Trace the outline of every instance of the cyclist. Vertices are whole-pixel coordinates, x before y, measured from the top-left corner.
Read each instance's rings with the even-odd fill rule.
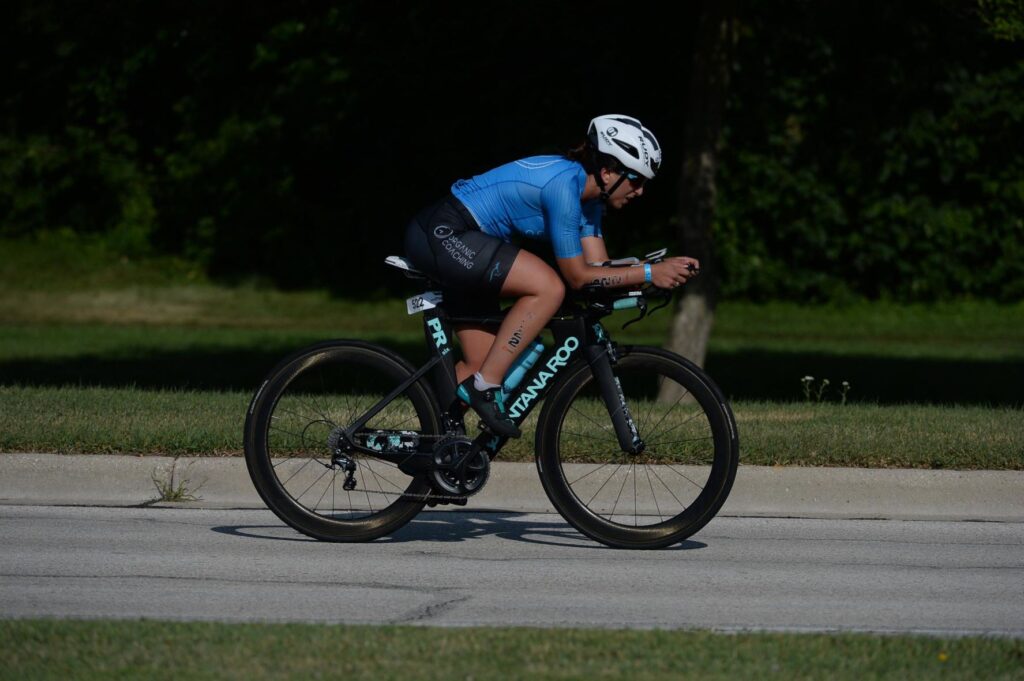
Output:
[[[562,156],[538,156],[521,159],[452,185],[450,194],[418,214],[408,226],[405,237],[406,256],[416,267],[441,283],[446,305],[454,314],[497,311],[499,297],[516,298],[496,334],[484,327],[465,325],[455,327],[465,358],[456,364],[459,397],[474,409],[493,434],[516,438],[522,434],[506,414],[499,386],[515,359],[539,333],[562,304],[566,283],[575,290],[591,284],[609,287],[627,287],[649,282],[666,289],[684,284],[700,265],[694,258],[677,257],[633,267],[612,269],[597,266],[609,259],[600,226],[607,205],[618,210],[643,194],[645,182],[655,176],[661,162],[661,149],[654,135],[635,118],[611,113],[591,120],[585,142]],[[558,273],[538,256],[514,245],[512,239],[523,237],[547,241],[553,246]]]

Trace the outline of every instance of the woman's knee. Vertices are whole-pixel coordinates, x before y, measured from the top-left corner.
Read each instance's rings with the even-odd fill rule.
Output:
[[[541,287],[541,291],[538,295],[543,300],[553,309],[557,309],[562,303],[565,297],[566,291],[565,284],[561,278],[552,271],[550,276],[544,281]]]
[[[512,268],[503,288],[502,293],[519,297],[526,296],[535,296],[556,305],[560,305],[565,295],[565,284],[555,270],[538,257],[525,251],[521,251]]]

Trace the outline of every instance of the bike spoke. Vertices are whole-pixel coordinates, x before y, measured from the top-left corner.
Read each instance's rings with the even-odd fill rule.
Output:
[[[653,433],[657,432],[657,429],[665,419],[674,409],[679,403],[690,391],[684,390],[683,392],[672,406],[667,409],[660,419],[657,424],[650,429],[650,437],[654,437]]]
[[[583,433],[574,432],[568,431],[562,431],[567,435],[572,435],[585,438],[597,440],[603,442],[608,442],[612,438],[603,438]]]
[[[294,416],[300,421],[312,422],[319,421],[323,421],[322,415],[313,411],[313,413],[317,418],[310,418],[310,416],[301,414],[279,406],[278,411]],[[278,420],[283,420],[279,415],[275,414],[271,416],[271,422]]]
[[[665,488],[669,493],[675,500],[684,511],[688,506],[688,505],[679,500],[679,499],[668,485],[664,481],[658,473],[657,470],[652,470],[654,475]]]
[[[399,468],[398,464],[366,455],[362,455],[356,459],[363,462],[372,461],[397,469]]]
[[[612,432],[608,425],[603,425],[594,419],[588,416],[578,409],[574,405],[570,408],[581,416],[589,421],[593,424],[600,430],[607,432]]]
[[[589,472],[581,476],[575,480],[568,483],[570,487],[574,485],[581,480],[587,477],[609,465],[613,465],[613,462],[609,462],[604,464],[603,464],[597,468],[593,469]]]
[[[649,465],[645,465],[644,468],[648,481],[651,491],[652,498],[654,502],[657,513],[659,518],[659,522],[663,522],[664,520],[660,510],[660,506],[658,503],[657,498],[651,478]]]
[[[358,411],[352,407],[352,403],[353,395],[348,393],[343,393],[345,416],[344,421],[347,423],[351,422],[354,416]]]
[[[275,469],[279,466],[300,457],[307,457],[321,465],[327,465],[319,460],[319,458],[315,456],[308,456],[309,452],[298,452],[288,456],[271,465]]]
[[[327,409],[319,405],[315,396],[311,394],[311,398],[314,404],[319,410],[325,421],[331,422],[331,420],[328,415]],[[317,374],[319,378],[322,390],[321,394],[325,396],[329,394],[326,388],[324,381],[323,372],[319,371]]]
[[[369,464],[368,460],[364,462],[365,466],[371,473],[378,482],[378,487],[382,494],[386,494],[380,484],[381,479],[392,487],[397,490],[399,494],[404,493],[404,490],[386,477],[378,475]]]
[[[710,440],[714,441],[714,437],[710,435],[703,437],[690,437],[686,439],[679,439],[666,442],[647,442],[647,449],[655,449],[659,446],[665,446],[671,444],[683,444],[689,442],[704,442]],[[689,450],[682,453],[688,456],[694,456],[696,451],[699,448],[683,448]],[[714,445],[710,452],[714,455]],[[672,456],[673,452],[668,455]]]
[[[402,426],[417,417],[414,411],[411,415],[405,418],[401,421],[395,424],[390,424],[385,427],[380,428],[382,429],[393,430],[400,430]],[[399,405],[403,408],[406,408],[406,404]],[[393,401],[392,405],[396,404]],[[396,410],[401,412],[401,409]],[[386,412],[386,409],[382,414]],[[399,412],[399,418],[401,415]]]
[[[663,437],[674,430],[681,427],[686,425],[692,421],[696,418],[700,416],[704,416],[703,412],[697,411],[685,420],[658,434]],[[649,436],[654,438],[654,435]]]
[[[617,496],[610,515],[608,516],[610,520],[614,521],[614,517],[616,508],[619,501],[621,497],[622,492],[625,487],[625,485],[629,478],[629,468],[628,468]]]
[[[304,434],[295,433],[273,425],[271,425],[267,430],[272,430],[281,433],[297,438],[300,442],[304,442],[306,438]]]
[[[337,475],[337,470],[333,470],[333,474],[331,478],[331,483],[325,487],[324,491],[321,495],[317,502],[312,509],[315,513],[319,507],[319,505],[323,500],[326,495],[327,491],[332,488]]]
[[[368,489],[364,484],[363,489],[364,493],[367,499],[367,504],[372,514],[373,510],[372,501],[371,502]]]
[[[286,487],[288,482],[289,482],[309,464],[309,463],[315,459],[310,458],[304,463],[295,471],[292,474],[287,480],[281,482],[282,487]]]
[[[600,487],[588,501],[585,505],[589,508],[590,505],[596,497],[604,488],[607,484],[615,475],[622,466],[622,464],[619,464],[615,471],[613,471],[611,475]]]
[[[705,487],[695,482],[685,474],[678,471],[672,466],[668,464],[664,464],[668,469],[674,472],[681,477],[685,479],[693,485],[702,491]]]
[[[387,497],[380,482],[380,479],[370,466],[367,466],[381,494],[386,499]]]
[[[633,473],[633,480],[634,502],[634,526],[638,525],[637,524],[637,504],[638,506],[636,483],[636,474],[635,470],[636,466],[635,459],[632,467]]]
[[[327,469],[315,480],[299,495],[295,497],[296,501],[300,500],[306,493],[324,477],[328,473],[333,469]]]
[[[689,438],[672,441],[663,441],[647,443],[650,446],[675,444],[691,442],[697,442],[709,440],[713,440],[713,436],[709,435],[708,436]]]

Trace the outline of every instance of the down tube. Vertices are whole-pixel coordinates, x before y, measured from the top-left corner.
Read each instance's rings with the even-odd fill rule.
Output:
[[[509,416],[517,425],[521,424],[550,388],[556,378],[573,360],[582,355],[581,349],[588,344],[596,342],[583,319],[555,319],[548,325],[554,337],[554,344],[525,376],[518,389],[507,399],[506,408]]]

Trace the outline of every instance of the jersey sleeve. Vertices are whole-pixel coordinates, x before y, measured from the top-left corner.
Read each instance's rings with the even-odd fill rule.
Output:
[[[582,227],[580,233],[581,237],[596,237],[603,238],[601,225],[603,214],[602,205],[600,201],[591,201],[582,207]]]
[[[547,231],[550,236],[556,258],[571,258],[582,254],[581,237],[581,211],[580,197],[582,192],[576,171],[572,170],[560,174],[547,183],[541,191],[540,203]]]

